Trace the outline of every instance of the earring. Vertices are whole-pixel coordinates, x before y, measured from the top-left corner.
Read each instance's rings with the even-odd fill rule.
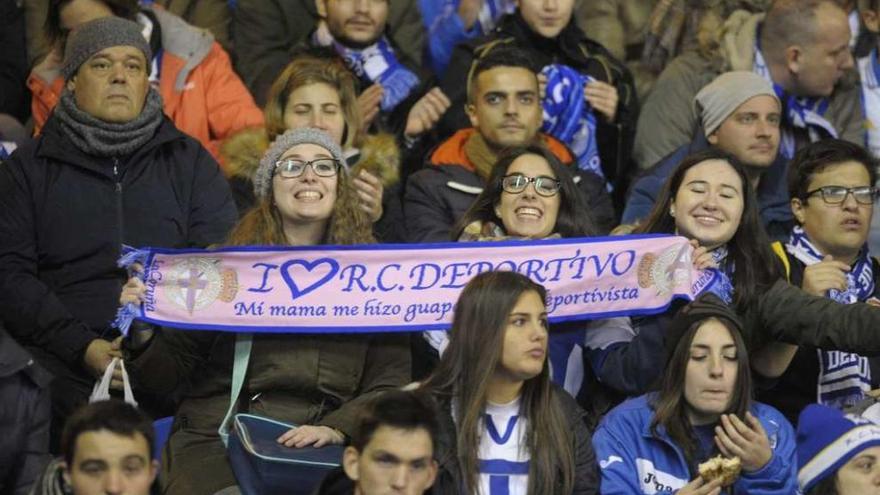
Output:
[[[674,218],[675,216],[675,211],[673,206],[670,206],[669,213],[670,216]]]

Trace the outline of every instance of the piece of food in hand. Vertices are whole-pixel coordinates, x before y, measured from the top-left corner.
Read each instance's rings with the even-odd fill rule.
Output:
[[[719,478],[722,480],[722,486],[730,486],[736,481],[741,471],[741,462],[739,457],[727,458],[719,455],[710,459],[703,463],[699,464],[698,469],[699,474],[706,483]]]

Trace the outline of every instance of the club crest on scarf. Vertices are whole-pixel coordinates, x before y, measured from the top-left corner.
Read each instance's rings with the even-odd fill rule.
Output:
[[[595,136],[597,121],[591,105],[584,99],[584,90],[587,84],[596,80],[590,76],[584,75],[569,66],[559,64],[552,64],[543,68],[541,72],[547,78],[547,82],[543,102],[543,124],[541,130],[564,143],[574,152],[579,168],[596,174],[604,179],[604,175]]]
[[[871,387],[871,370],[867,358],[856,354],[837,351],[826,351],[817,349],[820,368],[818,384],[818,402],[832,407],[843,408],[859,401]],[[858,258],[852,268],[846,275],[847,289],[843,291],[832,289],[825,296],[844,305],[865,301],[872,297],[875,289],[872,262],[866,245],[860,252]],[[801,226],[795,226],[792,231],[786,250],[793,256],[807,266],[821,262],[824,256],[819,249],[812,244]]]
[[[234,270],[221,267],[218,259],[199,257],[191,257],[176,261],[169,271],[169,279],[173,282],[166,286],[165,295],[171,303],[188,311],[191,316],[194,311],[205,309],[219,299],[228,303],[234,299],[238,289],[237,275]]]

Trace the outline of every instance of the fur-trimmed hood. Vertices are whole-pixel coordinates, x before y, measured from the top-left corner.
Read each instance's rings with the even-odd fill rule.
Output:
[[[721,72],[736,70],[752,71],[754,60],[754,49],[759,25],[763,20],[766,14],[760,13],[756,14],[746,10],[737,10],[724,20],[716,15],[708,14],[701,20],[698,33],[698,42],[699,50],[704,57],[718,64],[717,69]]]
[[[386,133],[369,135],[364,139],[361,147],[352,153],[346,152],[352,174],[365,169],[379,178],[385,188],[398,184],[400,175],[400,152],[393,135]],[[226,164],[226,172],[229,177],[238,177],[251,180],[259,165],[260,160],[270,144],[264,127],[256,127],[244,130],[232,136],[221,145],[220,151]]]

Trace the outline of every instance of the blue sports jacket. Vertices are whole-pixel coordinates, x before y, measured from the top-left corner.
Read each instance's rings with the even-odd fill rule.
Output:
[[[623,494],[627,495],[673,493],[698,476],[689,472],[682,450],[659,428],[660,437],[656,437],[649,431],[654,409],[650,407],[651,393],[623,402],[605,416],[593,436],[593,443],[599,463],[601,474],[601,494],[606,495]],[[771,460],[761,470],[750,473],[742,472],[739,478],[726,493],[733,495],[792,495],[798,493],[795,447],[795,434],[791,425],[779,411],[765,404],[754,403],[751,411],[759,420],[767,433],[773,453]]]

